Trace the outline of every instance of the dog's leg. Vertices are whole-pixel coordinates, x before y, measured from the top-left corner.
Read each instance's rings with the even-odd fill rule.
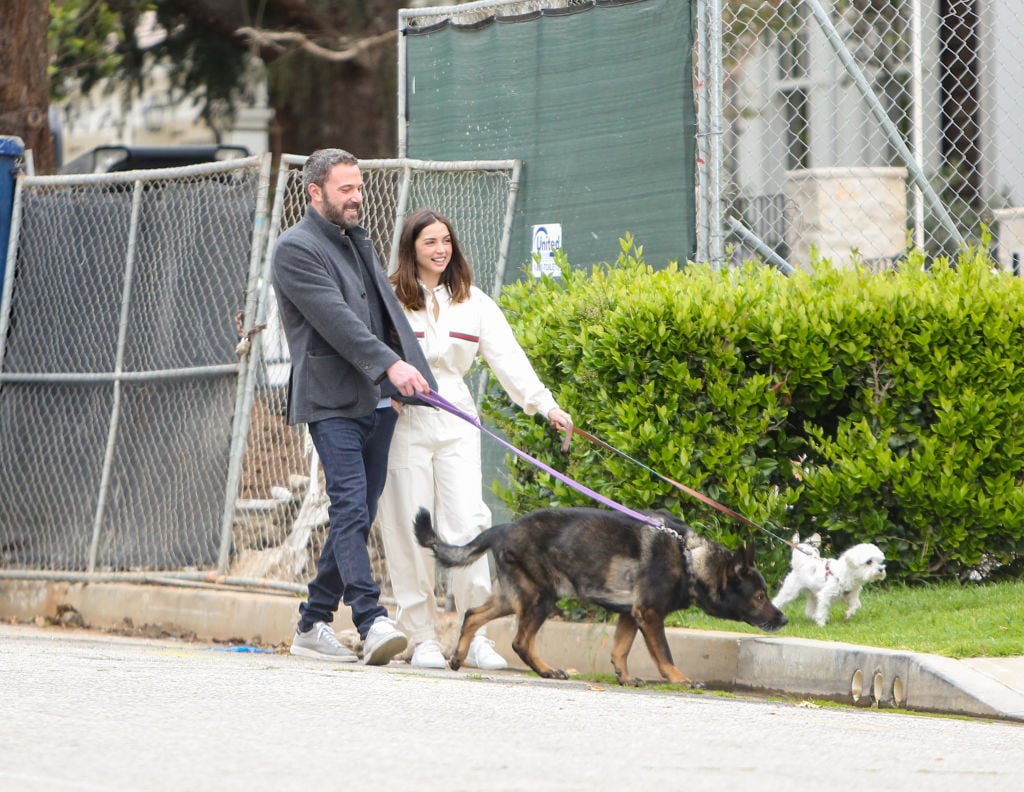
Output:
[[[629,675],[627,665],[627,658],[635,638],[639,625],[630,613],[620,613],[614,636],[611,657],[611,661],[615,670],[616,678],[619,684],[637,686],[642,685],[642,681]]]
[[[535,642],[536,636],[551,610],[552,603],[538,601],[522,611],[518,616],[518,630],[513,642],[513,648],[517,655],[542,678],[569,679],[569,675],[565,670],[553,668],[540,659],[535,652]]]
[[[458,670],[464,661],[468,652],[471,641],[478,630],[492,620],[515,613],[513,609],[499,593],[495,593],[483,605],[467,610],[456,649],[449,661],[449,665],[452,670]]]
[[[843,597],[848,606],[844,616],[847,620],[857,613],[861,607],[861,602],[859,598],[860,588],[856,588]]]
[[[806,613],[808,617],[814,620],[820,627],[824,627],[828,623],[832,600],[827,590],[823,590],[816,595],[808,592]]]
[[[663,616],[650,607],[634,612],[634,616],[644,637],[647,647],[661,674],[669,683],[683,685],[690,685],[691,681],[684,673],[673,664],[670,650],[664,628]]]
[[[799,596],[801,587],[796,575],[791,572],[786,577],[780,590],[772,602],[775,607],[780,609],[794,600]]]
[[[816,620],[819,603],[818,597],[812,590],[808,589],[806,592],[805,605],[804,613],[807,618],[814,620]]]

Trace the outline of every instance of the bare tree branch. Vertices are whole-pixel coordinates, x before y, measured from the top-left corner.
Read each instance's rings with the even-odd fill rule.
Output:
[[[270,47],[282,52],[288,49],[302,49],[319,58],[334,62],[347,62],[358,58],[371,50],[388,42],[397,37],[397,30],[393,30],[374,36],[359,39],[343,50],[335,50],[324,47],[312,41],[304,33],[289,31],[270,31],[247,27],[243,27],[236,30],[237,35],[254,43],[260,47]]]

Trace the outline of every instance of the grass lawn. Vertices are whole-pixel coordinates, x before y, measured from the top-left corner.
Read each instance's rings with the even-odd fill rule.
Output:
[[[844,605],[840,602],[833,605],[829,623],[821,628],[804,615],[804,599],[800,598],[784,608],[790,623],[775,635],[798,637],[936,654],[953,658],[1024,655],[1024,580],[978,585],[939,584],[915,587],[869,584],[861,593],[862,608],[850,621],[844,619]],[[665,625],[706,630],[723,630],[760,634],[764,632],[743,624],[709,617],[695,607],[669,615]]]

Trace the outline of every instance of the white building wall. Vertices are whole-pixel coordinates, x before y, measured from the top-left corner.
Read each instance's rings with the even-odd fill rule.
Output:
[[[1024,29],[1024,0],[993,0],[982,3],[982,33],[981,52],[991,54],[985,61],[986,67],[982,74],[983,86],[983,115],[988,121],[983,127],[983,161],[992,165],[984,174],[985,195],[992,196],[1006,194],[1011,206],[1024,206],[1024,111],[1024,43],[1020,34]]]

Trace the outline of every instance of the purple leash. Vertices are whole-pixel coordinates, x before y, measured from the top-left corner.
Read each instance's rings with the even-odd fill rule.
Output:
[[[426,403],[444,410],[470,423],[520,457],[564,483],[600,503],[623,513],[637,520],[661,529],[665,524],[657,518],[639,513],[605,497],[568,477],[535,458],[527,454],[483,426],[479,419],[458,408],[432,390],[426,395],[417,392],[416,397]]]

